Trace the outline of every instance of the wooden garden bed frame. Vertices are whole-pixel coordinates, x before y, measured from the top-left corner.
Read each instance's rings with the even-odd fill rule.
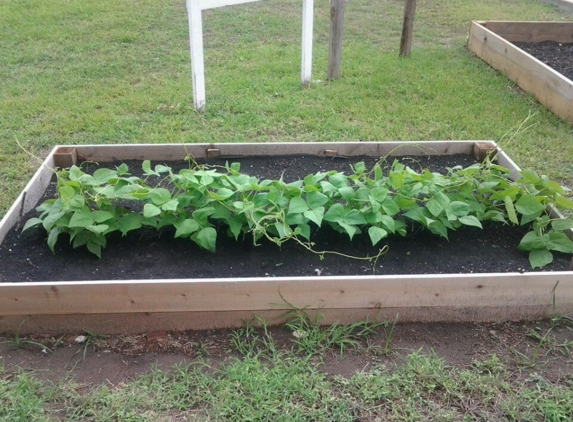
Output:
[[[573,123],[573,82],[513,44],[513,42],[524,42],[533,43],[547,41],[553,41],[567,43],[573,43],[573,22],[519,22],[497,21],[472,21],[468,42],[468,48],[486,62],[503,73],[511,80],[515,82],[525,91],[531,94],[541,103],[558,116]]]
[[[323,323],[351,323],[365,318],[390,320],[398,316],[399,321],[481,321],[519,320],[545,318],[556,312],[562,314],[573,312],[573,272],[501,273],[497,274],[393,275],[361,276],[198,279],[78,281],[15,283],[0,283],[0,332],[41,333],[57,333],[87,330],[98,333],[134,333],[162,330],[208,329],[239,326],[261,315],[269,324],[279,324],[285,320],[285,314],[295,306],[313,315],[318,312],[324,316]],[[23,215],[35,207],[50,182],[54,165],[68,166],[78,158],[100,162],[134,159],[159,161],[180,160],[190,153],[197,158],[210,156],[233,157],[253,155],[283,155],[296,154],[331,156],[369,155],[378,157],[388,155],[418,155],[473,154],[482,159],[490,150],[498,148],[498,163],[515,171],[519,170],[511,159],[492,142],[476,141],[434,142],[226,144],[186,144],[57,146],[49,155],[0,223],[0,243],[14,225],[20,223]]]

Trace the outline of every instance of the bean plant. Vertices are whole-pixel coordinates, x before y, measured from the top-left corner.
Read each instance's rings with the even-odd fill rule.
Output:
[[[466,226],[482,228],[482,222],[491,221],[502,224],[527,225],[531,228],[517,247],[528,252],[532,268],[545,266],[553,260],[552,251],[573,253],[573,243],[563,232],[573,228],[573,219],[552,216],[551,210],[573,210],[573,202],[567,198],[568,189],[532,171],[522,171],[516,181],[511,180],[509,170],[490,160],[464,168],[460,166],[448,168],[445,175],[426,170],[416,171],[396,160],[388,164],[384,158],[368,170],[363,162],[352,165],[348,174],[336,171],[317,172],[290,183],[281,180],[260,179],[241,172],[239,163],[222,166],[199,165],[190,159],[188,168],[175,172],[171,167],[161,164],[152,166],[149,160],[142,163],[143,177],[132,176],[124,163],[114,169],[100,168],[89,175],[77,166],[57,170],[57,195],[38,206],[39,217],[29,219],[22,230],[41,225],[48,235],[47,242],[52,252],[60,235],[66,233],[74,248],[84,246],[100,258],[108,235],[116,231],[124,235],[145,226],[160,229],[172,226],[175,238],[188,238],[202,248],[215,252],[217,235],[223,230],[236,239],[249,233],[256,245],[263,237],[280,246],[287,241],[296,241],[310,251],[323,254],[324,250],[315,252],[311,237],[312,230],[327,225],[352,238],[365,232],[375,246],[391,235],[406,236],[408,225],[418,225],[447,240],[450,231]],[[388,249],[385,245],[375,259]]]

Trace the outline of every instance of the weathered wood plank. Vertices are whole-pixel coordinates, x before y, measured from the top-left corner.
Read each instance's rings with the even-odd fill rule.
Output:
[[[403,23],[402,35],[401,36],[400,51],[399,55],[402,57],[409,57],[411,53],[411,49],[413,36],[413,28],[415,15],[416,5],[416,0],[405,0]]]
[[[553,273],[436,275],[319,277],[183,280],[157,280],[66,282],[0,283],[0,307],[2,315],[20,315],[25,308],[28,315],[63,315],[107,313],[233,311],[287,310],[294,306],[301,309],[390,308],[429,308],[439,306],[465,307],[470,306],[514,306],[551,305],[553,288],[557,287],[555,298],[558,306],[564,308],[563,312],[573,312],[573,274],[568,272]]]
[[[546,41],[553,41],[565,43],[569,43],[573,42],[573,22],[530,22],[524,21],[520,22],[510,21],[484,21],[479,23],[506,40],[512,42],[523,42],[534,43]]]
[[[345,0],[330,0],[330,21],[329,42],[328,65],[326,78],[332,80],[338,79],[340,76],[342,54],[343,34],[344,10]]]
[[[140,333],[161,330],[174,331],[237,328],[243,326],[248,322],[256,325],[260,317],[270,326],[282,325],[289,317],[283,310],[263,310],[265,311],[197,312],[95,314],[73,315],[32,315],[0,316],[0,333],[7,332],[25,334],[39,333],[48,334],[57,334],[89,331],[94,333],[119,334]],[[551,308],[546,305],[498,306],[492,307],[477,305],[453,307],[449,306],[425,308],[375,308],[306,310],[306,314],[313,320],[319,320],[321,324],[349,324],[364,320],[377,321],[391,321],[396,320],[400,323],[415,322],[470,322],[483,323],[487,322],[535,320],[546,318],[551,314]]]
[[[3,241],[9,230],[21,220],[22,216],[34,208],[37,204],[39,200],[43,195],[52,178],[54,166],[53,155],[57,148],[56,146],[50,153],[25,187],[24,189],[0,221],[0,243]]]
[[[206,144],[149,144],[81,145],[75,146],[79,158],[100,162],[104,162],[133,159],[138,160],[163,160],[167,161],[180,160],[189,154],[196,158],[205,158],[208,150],[219,150],[219,156],[226,157],[306,154],[319,155],[326,155],[326,151],[336,151],[337,155],[348,156],[360,155],[383,156],[390,154],[397,156],[406,155],[434,155],[457,154],[472,154],[476,141],[413,141],[408,142],[317,142],[299,143],[295,142],[279,143],[244,143]],[[494,149],[496,144],[487,140],[478,142],[490,142]]]
[[[527,53],[518,48],[496,33],[479,23],[474,21],[471,26],[468,42],[468,48],[493,67],[499,70],[523,89],[531,94],[541,103],[558,116],[573,123],[573,82]]]

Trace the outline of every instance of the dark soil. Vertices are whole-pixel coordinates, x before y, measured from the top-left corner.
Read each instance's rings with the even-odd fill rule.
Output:
[[[563,75],[573,81],[573,43],[561,43],[553,41],[545,41],[538,43],[530,43],[514,42],[514,44]]]
[[[374,266],[370,262],[326,254],[323,260],[293,242],[280,247],[264,242],[255,247],[248,237],[237,242],[220,232],[218,236],[216,254],[203,250],[188,240],[173,238],[173,233],[168,231],[142,230],[131,232],[127,237],[111,236],[100,260],[83,248],[73,249],[63,237],[58,242],[53,255],[46,244],[46,232],[39,228],[21,234],[19,228],[12,229],[0,248],[0,280],[6,282],[139,279],[160,279],[234,277],[323,276],[373,274],[408,274],[510,272],[530,270],[527,254],[516,249],[527,228],[495,224],[484,224],[484,229],[464,228],[451,233],[449,240],[415,228],[405,237],[395,236],[386,240],[390,250]],[[228,160],[241,162],[241,170],[262,178],[284,178],[287,182],[318,171],[333,170],[348,171],[350,164],[364,159],[305,157],[277,157],[272,160],[257,158]],[[350,242],[347,236],[326,228],[322,228],[312,235],[316,250],[336,251],[354,256],[375,256],[383,244],[373,248],[367,235],[358,235]],[[458,164],[466,166],[475,162],[470,156],[447,156],[443,157],[403,158],[415,169],[426,168],[437,172]],[[543,270],[568,270],[570,257],[564,254],[555,254],[555,261]],[[133,174],[140,168],[140,163],[129,163]],[[219,159],[209,164],[224,164],[225,160]],[[368,159],[366,165],[373,165],[376,160]],[[38,215],[34,210],[25,219]],[[174,168],[185,164],[168,163]]]

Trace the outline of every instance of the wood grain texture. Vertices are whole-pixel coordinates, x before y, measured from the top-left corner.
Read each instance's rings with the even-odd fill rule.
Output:
[[[411,53],[411,49],[413,37],[413,30],[415,15],[416,6],[417,0],[405,0],[404,12],[403,19],[403,25],[401,39],[399,56],[404,57],[409,57]]]
[[[330,18],[329,41],[328,66],[327,69],[327,79],[334,80],[339,78],[340,76],[342,53],[344,14],[344,10],[345,0],[330,0]]]
[[[468,42],[468,48],[486,62],[504,74],[511,80],[515,82],[525,91],[531,94],[541,103],[558,116],[573,123],[573,82],[532,56],[517,47],[497,33],[489,29],[493,24],[474,21],[471,26]],[[531,28],[531,23],[526,23],[525,28]],[[573,30],[573,23],[569,26],[569,30]],[[517,22],[512,27],[518,27]]]

